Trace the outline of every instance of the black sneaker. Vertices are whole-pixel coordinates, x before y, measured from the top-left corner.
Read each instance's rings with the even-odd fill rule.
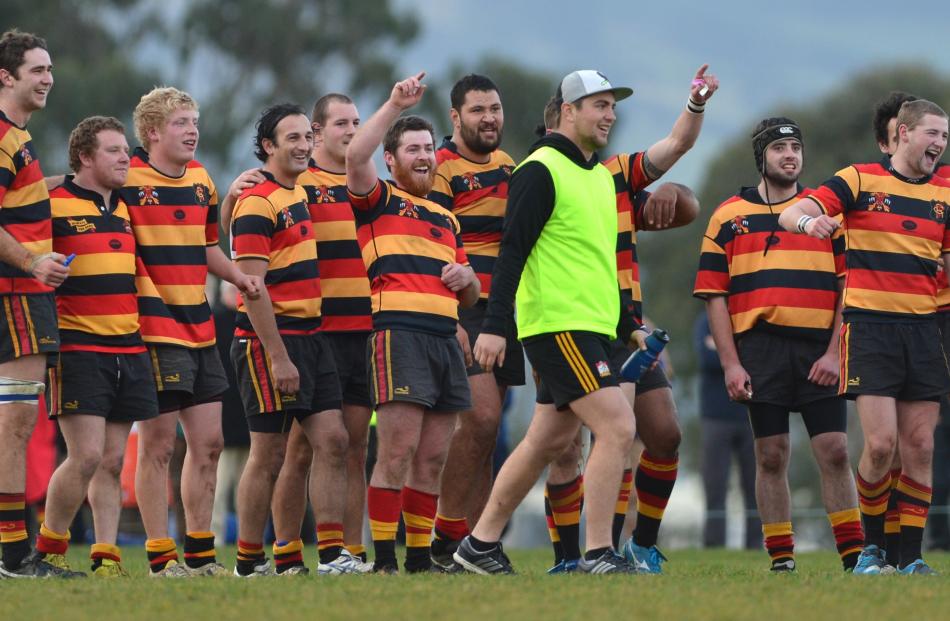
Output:
[[[44,555],[35,550],[23,559],[18,569],[8,569],[0,561],[0,578],[6,579],[29,578],[86,578],[86,573],[74,571],[67,567],[60,567],[44,560]]]
[[[615,573],[628,574],[633,574],[638,573],[635,567],[629,563],[626,559],[611,548],[606,551],[599,557],[592,560],[580,559],[577,566],[577,571],[582,573],[597,574],[611,574]]]
[[[488,552],[480,552],[475,550],[470,541],[470,537],[466,537],[460,543],[453,556],[454,561],[464,569],[471,572],[484,575],[497,574],[515,574],[511,562],[506,555],[500,542]]]
[[[389,575],[396,575],[399,573],[398,564],[394,563],[389,563],[387,562],[383,563],[375,562],[373,565],[372,572],[370,573]]]
[[[433,540],[431,547],[431,557],[433,565],[442,571],[438,573],[457,573],[463,570],[454,560],[453,555],[458,548],[460,543],[458,540],[445,539],[445,540],[437,538]]]

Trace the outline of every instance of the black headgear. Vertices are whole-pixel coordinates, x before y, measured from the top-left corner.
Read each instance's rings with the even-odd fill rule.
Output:
[[[780,117],[765,120],[760,126],[764,123],[765,127],[752,135],[754,157],[757,170],[764,173],[764,153],[769,145],[777,141],[790,138],[795,139],[804,146],[803,137],[800,127],[790,119]]]

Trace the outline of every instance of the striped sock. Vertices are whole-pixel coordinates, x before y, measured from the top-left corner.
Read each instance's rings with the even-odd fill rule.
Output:
[[[612,541],[613,545],[616,550],[620,550],[620,539],[628,508],[629,508],[630,497],[633,486],[633,469],[624,469],[620,488],[615,506],[615,512],[612,525]]]
[[[13,493],[5,492],[0,494],[0,545],[2,545],[2,561],[5,568],[12,569],[18,569],[23,559],[30,553],[30,544],[26,527],[26,515],[25,496],[24,492]]]
[[[184,557],[186,565],[190,568],[199,568],[208,564],[216,562],[216,555],[214,541],[214,533],[209,531],[201,532],[187,532],[184,544]]]
[[[853,569],[863,546],[864,539],[859,508],[853,508],[827,514],[832,528],[838,552],[845,570]]]
[[[44,522],[40,527],[36,542],[36,550],[41,553],[46,554],[65,554],[68,549],[70,537],[70,534],[67,528],[66,533],[58,533],[49,529]]]
[[[239,539],[236,562],[236,569],[239,575],[244,576],[250,575],[254,572],[254,568],[265,561],[265,557],[262,543],[251,543]]]
[[[319,563],[324,564],[329,563],[337,559],[343,551],[343,527],[342,523],[319,523],[316,528],[318,555],[319,553]]]
[[[574,480],[564,484],[547,484],[547,492],[552,512],[552,517],[558,531],[564,559],[569,560],[579,559],[581,555],[579,544],[579,524],[584,492],[583,485],[583,476],[579,475]]]
[[[178,556],[175,541],[170,538],[164,538],[160,539],[150,539],[146,541],[146,549],[151,573],[157,573],[163,570],[170,561],[178,562]]]
[[[863,478],[858,470],[856,477],[856,482],[859,499],[859,503],[865,534],[865,545],[875,545],[883,549],[886,543],[884,530],[885,516],[890,495],[891,477],[889,472],[878,481],[870,482]]]
[[[116,563],[121,563],[121,552],[119,547],[113,544],[97,543],[93,543],[90,548],[91,571],[94,571],[103,564],[103,560],[110,560]]]
[[[763,524],[762,529],[764,537],[764,541],[766,549],[771,559],[773,567],[777,564],[789,561],[794,561],[794,544],[792,526],[792,522],[780,522],[776,523]]]
[[[469,528],[465,517],[453,518],[437,512],[434,524],[434,533],[436,538],[443,540],[459,541],[469,534]]]
[[[891,469],[891,478],[890,493],[885,514],[884,532],[885,534],[885,557],[889,565],[898,566],[900,559],[900,515],[897,504],[898,497],[895,491],[901,475],[901,468]]]
[[[547,526],[550,539],[551,540],[555,556],[554,563],[556,565],[564,560],[564,554],[558,530],[553,518],[553,514],[548,495],[548,490],[546,485],[544,492],[544,507]]]
[[[375,554],[374,567],[378,569],[384,568],[394,568],[398,566],[395,553],[395,543],[400,513],[400,490],[368,486],[367,499],[367,507]]]
[[[900,568],[905,567],[916,560],[922,558],[922,539],[932,499],[932,488],[915,481],[906,475],[901,475],[895,491],[898,497],[898,507],[900,515]]]
[[[643,450],[635,478],[637,501],[637,521],[632,540],[639,546],[648,547],[656,545],[659,529],[665,510],[674,487],[678,471],[678,456],[668,459],[655,458]]]
[[[425,493],[408,487],[403,487],[401,495],[401,504],[406,533],[406,555],[405,569],[411,573],[427,571],[431,568],[431,552],[430,548],[432,531],[437,509],[438,495]]]
[[[297,539],[289,542],[279,541],[274,542],[272,548],[276,571],[279,575],[293,567],[304,565],[303,558],[303,543],[301,539]]]
[[[353,556],[359,558],[364,564],[367,560],[366,546],[362,544],[358,544],[350,545],[348,544],[344,546],[347,551]]]

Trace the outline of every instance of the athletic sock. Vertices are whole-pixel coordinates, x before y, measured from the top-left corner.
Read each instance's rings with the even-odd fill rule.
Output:
[[[898,497],[898,507],[900,515],[900,568],[905,567],[916,560],[922,558],[922,540],[932,498],[932,488],[915,481],[906,475],[901,475],[895,491]]]
[[[559,535],[564,559],[569,560],[581,558],[579,539],[579,524],[584,492],[583,485],[583,475],[579,476],[568,483],[555,485],[547,484],[547,492],[552,511],[552,516]]]
[[[274,542],[272,548],[276,572],[280,575],[292,567],[304,565],[303,558],[303,543],[301,539],[297,539],[289,542],[279,541]]]
[[[239,539],[237,547],[236,568],[239,575],[246,576],[253,574],[255,567],[264,563],[265,559],[263,548],[263,544],[259,542],[255,543],[247,542]]]
[[[845,570],[853,569],[863,546],[864,539],[859,508],[853,508],[827,514],[832,528],[838,552]]]
[[[584,559],[588,561],[592,561],[599,558],[611,548],[605,547],[601,548],[592,549],[586,551],[584,555]]]
[[[91,570],[94,571],[102,565],[104,560],[110,560],[116,563],[121,563],[121,552],[119,547],[115,544],[95,543],[90,546],[90,552]]]
[[[354,544],[352,545],[344,545],[344,548],[353,556],[359,558],[364,564],[367,560],[366,546],[362,544]]]
[[[378,569],[384,567],[396,567],[395,543],[400,513],[400,490],[368,486],[367,499],[367,506],[375,556],[374,566]]]
[[[627,512],[629,505],[630,497],[633,486],[633,469],[624,469],[623,475],[617,500],[615,504],[615,512],[612,525],[612,542],[615,549],[620,550],[620,539]]]
[[[649,547],[656,545],[660,525],[676,481],[678,470],[678,455],[668,459],[655,458],[643,450],[637,470],[635,479],[637,498],[637,522],[633,534],[633,540],[638,546]]]
[[[480,553],[489,552],[495,549],[499,543],[498,541],[489,542],[480,540],[473,535],[469,535],[468,539],[472,547],[475,551]]]
[[[901,475],[901,468],[891,469],[891,477],[890,492],[885,515],[884,531],[885,535],[885,557],[887,562],[895,567],[899,565],[900,557],[900,513],[898,509],[898,497],[895,491]]]
[[[434,535],[436,539],[447,541],[459,541],[469,534],[469,528],[465,517],[454,518],[437,513],[435,518],[434,527]]]
[[[878,481],[870,482],[866,480],[857,471],[856,481],[859,498],[859,503],[865,534],[865,545],[875,545],[884,550],[885,545],[885,535],[884,531],[885,515],[890,494],[891,476],[889,472]]]
[[[343,527],[342,523],[321,523],[317,525],[316,532],[319,561],[322,565],[332,562],[338,558],[343,550]]]
[[[762,529],[764,537],[764,543],[767,551],[771,559],[773,568],[777,564],[789,561],[794,561],[794,544],[792,526],[792,522],[779,522],[773,523],[763,524]]]
[[[22,561],[30,552],[31,548],[26,527],[26,515],[25,492],[13,493],[5,492],[0,494],[0,544],[2,544],[2,561],[5,568],[13,570],[19,568]]]
[[[178,556],[175,541],[170,538],[164,538],[160,539],[150,539],[146,541],[146,549],[151,573],[157,573],[163,570],[170,561],[178,562]]]
[[[214,541],[214,533],[209,531],[187,532],[184,544],[184,557],[186,565],[190,568],[199,568],[209,564],[216,562],[216,555]]]
[[[405,569],[410,573],[426,571],[431,568],[431,537],[434,521],[437,511],[438,495],[425,493],[405,486],[401,493],[401,505],[406,534],[406,556]]]
[[[67,528],[66,533],[58,533],[49,529],[44,522],[40,527],[36,542],[36,551],[45,554],[65,554],[68,549],[70,537],[70,534]]]
[[[552,511],[549,499],[547,486],[545,486],[544,497],[544,508],[549,537],[552,543],[555,558],[554,562],[555,566],[564,560],[564,554],[558,530],[554,520]]]

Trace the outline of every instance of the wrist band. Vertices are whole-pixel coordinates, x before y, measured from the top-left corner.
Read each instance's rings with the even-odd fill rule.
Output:
[[[807,214],[800,217],[797,222],[797,228],[800,233],[805,233],[805,228],[809,222],[815,219]]]
[[[687,109],[691,112],[697,114],[703,114],[706,103],[705,101],[697,103],[689,96],[687,103]]]

